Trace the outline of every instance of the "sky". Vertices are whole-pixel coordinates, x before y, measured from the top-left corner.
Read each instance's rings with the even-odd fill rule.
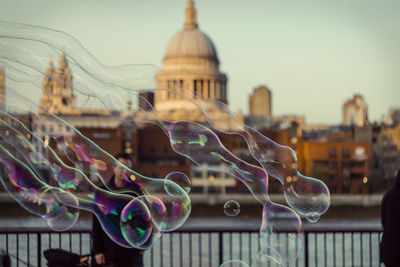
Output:
[[[209,36],[216,47],[220,63],[220,70],[228,76],[228,102],[232,110],[248,114],[248,96],[254,88],[260,85],[267,85],[272,91],[272,115],[296,114],[304,115],[307,123],[338,124],[342,120],[342,104],[356,93],[364,96],[368,106],[368,115],[371,121],[380,120],[390,107],[400,107],[400,15],[400,1],[394,0],[377,1],[373,0],[298,0],[195,0],[199,28]],[[102,63],[108,65],[139,64],[154,64],[162,67],[162,61],[169,39],[183,28],[184,16],[187,0],[84,0],[61,1],[57,0],[0,0],[0,20],[44,26],[66,32],[74,37]]]

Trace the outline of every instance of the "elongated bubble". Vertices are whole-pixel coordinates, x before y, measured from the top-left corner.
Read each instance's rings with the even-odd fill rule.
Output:
[[[45,166],[52,174],[61,189],[51,187],[43,182],[49,179],[45,177],[33,177],[29,189],[34,198],[37,191],[35,184],[44,185],[46,189],[50,188],[49,192],[57,192],[58,199],[64,204],[77,209],[84,209],[94,213],[105,231],[114,241],[122,246],[129,247],[146,248],[152,245],[163,232],[177,227],[184,222],[190,212],[190,201],[184,191],[176,184],[170,181],[169,188],[177,187],[173,190],[178,192],[180,197],[176,202],[173,197],[165,193],[163,199],[170,202],[164,202],[149,195],[145,201],[138,199],[132,202],[134,198],[128,194],[117,194],[99,188],[92,183],[82,171],[65,165],[47,143],[37,138],[34,133],[29,132],[30,142],[38,144],[34,146],[24,146],[26,135],[18,131],[15,127],[25,131],[29,131],[23,124],[14,118],[8,117],[13,123],[14,127],[2,121],[3,127],[8,133],[1,136],[14,148],[18,148],[18,155],[31,165],[23,165],[24,170],[32,169],[39,173],[38,168],[40,164]],[[146,181],[140,184],[143,188],[142,192],[164,192],[165,181],[158,179],[145,178],[125,167],[124,175],[135,176],[134,181]],[[66,212],[64,207],[56,214],[50,213],[48,222],[50,226],[56,227],[61,222],[65,220],[59,213]],[[39,153],[38,148],[42,149],[43,160],[38,161],[31,161],[30,153]],[[82,190],[90,193],[76,195],[79,202],[74,202],[70,199]],[[128,236],[126,229],[141,229],[136,235],[128,231]],[[18,162],[14,157],[9,169]],[[4,147],[2,151],[8,155],[8,151]],[[119,163],[111,157],[114,165]],[[133,182],[132,179],[126,181]]]
[[[13,180],[19,175],[12,172],[14,166],[22,166],[30,175],[32,183],[24,187],[24,193],[34,199],[38,192],[46,191],[45,199],[55,197],[58,203],[50,217],[62,222],[66,218],[57,214],[73,214],[69,210],[85,209],[95,214],[106,233],[121,246],[144,248],[151,246],[165,231],[172,231],[183,225],[192,210],[189,197],[190,181],[186,175],[175,171],[160,179],[146,177],[123,165],[104,150],[100,141],[96,144],[77,129],[69,120],[79,124],[79,119],[89,123],[100,122],[95,118],[101,118],[109,125],[120,125],[124,128],[133,124],[142,127],[144,123],[156,125],[166,134],[174,151],[208,170],[218,171],[222,170],[246,185],[252,195],[262,204],[263,210],[261,233],[262,249],[258,258],[262,261],[270,259],[279,264],[294,261],[301,250],[302,230],[298,213],[311,221],[315,221],[328,209],[330,202],[329,192],[325,184],[319,180],[298,173],[297,157],[291,148],[277,144],[254,129],[247,126],[234,115],[226,104],[211,100],[184,87],[172,76],[153,65],[129,65],[110,67],[102,65],[72,37],[64,33],[36,26],[4,22],[0,22],[0,65],[5,66],[6,79],[10,84],[7,88],[7,108],[0,111],[5,118],[1,123],[6,126],[2,136],[9,146],[2,148],[0,155],[17,155],[4,157],[2,181]],[[261,167],[250,164],[235,155],[225,147],[218,136],[220,132],[241,135],[246,142],[250,154]],[[291,236],[290,251],[286,253],[279,242],[267,241],[280,231],[273,219],[283,213],[296,237],[295,242]],[[157,99],[171,94],[185,100],[186,110],[167,113],[160,112],[157,108]],[[282,183],[285,198],[290,208],[273,203],[268,196],[268,176],[276,178]],[[105,182],[114,167],[122,170],[126,189],[110,188]],[[155,74],[168,76],[174,85],[168,89],[160,88],[155,89],[154,78]],[[59,67],[55,68],[47,62],[50,55],[60,57]],[[142,96],[143,92],[155,94],[155,106]],[[31,207],[32,201],[27,203],[20,201],[37,214],[46,217],[48,212],[38,211]],[[11,193],[19,192],[21,184],[10,184]],[[94,177],[104,185],[101,189],[91,181]],[[124,110],[127,98],[133,101],[128,109]],[[30,95],[21,95],[29,84]],[[55,104],[48,101],[56,96],[60,101]],[[194,121],[173,118],[198,118]],[[52,91],[47,89],[42,92],[42,88],[59,88]],[[71,93],[59,95],[60,90]],[[50,186],[54,181],[57,186]]]
[[[81,99],[86,99],[84,104],[92,110],[102,108],[109,112],[113,110],[120,110],[124,103],[123,99],[130,96],[143,102],[142,106],[138,107],[138,111],[134,120],[156,123],[166,131],[168,131],[161,117],[147,100],[137,94],[145,89],[153,87],[153,75],[158,72],[169,76],[156,67],[149,65],[128,65],[111,68],[101,64],[71,36],[48,29],[28,25],[14,24],[3,22],[2,37],[6,41],[0,57],[4,59],[9,66],[17,67],[10,63],[20,63],[45,75],[48,54],[42,52],[47,50],[60,53],[67,43],[70,51],[67,55],[62,52],[62,57],[68,59],[70,69],[74,70],[74,78],[70,85],[76,94],[82,96]],[[183,98],[188,100],[186,104],[191,103],[190,110],[199,114],[215,129],[227,133],[239,134],[245,138],[251,154],[271,176],[279,180],[283,184],[285,197],[289,205],[300,214],[309,217],[307,214],[321,214],[325,213],[330,203],[330,197],[326,186],[319,180],[299,174],[297,170],[297,157],[291,148],[279,145],[237,119],[225,104],[217,101],[212,101],[200,94],[193,95],[192,91],[177,86],[180,82],[175,82],[174,88],[154,90],[157,95],[176,94]],[[20,75],[21,71],[17,68],[11,75],[18,76],[19,81],[37,82],[37,75],[26,75],[21,79]],[[34,56],[25,48],[26,43],[41,47]],[[54,79],[62,85],[64,81],[59,81],[56,74]],[[100,161],[96,168],[104,168]]]
[[[289,208],[285,206],[277,204],[274,205],[266,204],[263,209],[262,222],[260,230],[260,250],[257,258],[260,262],[264,262],[274,263],[280,266],[291,266],[295,263],[303,249],[304,235],[301,222],[300,217]]]
[[[78,200],[72,195],[66,192],[62,192],[57,188],[53,188],[41,182],[32,171],[29,170],[24,163],[12,156],[3,145],[0,145],[0,179],[2,184],[9,194],[23,207],[30,212],[45,219],[51,229],[58,231],[62,231],[71,228],[77,221],[79,214],[79,210],[73,207],[78,206]]]

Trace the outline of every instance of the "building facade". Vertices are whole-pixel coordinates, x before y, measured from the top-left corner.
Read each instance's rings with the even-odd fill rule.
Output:
[[[357,126],[362,126],[368,124],[367,105],[362,95],[354,95],[352,99],[350,99],[344,103],[343,108],[343,125],[348,126],[352,125]]]
[[[396,108],[391,108],[388,113],[383,119],[382,122],[387,125],[396,125],[400,124],[400,108],[398,107]]]
[[[253,92],[249,97],[249,115],[262,116],[267,118],[271,118],[272,114],[271,99],[271,90],[269,89],[265,86],[259,86],[253,90]]]
[[[368,175],[370,153],[370,144],[342,139],[344,140],[309,141],[305,141],[301,143],[302,148],[299,157],[299,164],[304,171],[304,175],[317,178],[325,182],[332,193],[367,193],[369,189],[367,184],[368,180],[363,179]]]

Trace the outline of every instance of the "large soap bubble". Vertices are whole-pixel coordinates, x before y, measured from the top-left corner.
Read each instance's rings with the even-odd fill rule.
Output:
[[[139,247],[148,240],[151,233],[153,229],[152,228],[153,226],[150,212],[145,204],[139,199],[135,198],[126,205],[123,209],[120,216],[120,225],[122,234],[129,244],[135,247]]]
[[[25,169],[35,175],[33,180],[49,185],[49,178],[42,174],[40,168],[45,167],[62,191],[55,196],[67,208],[55,210],[83,209],[93,212],[98,218],[103,228],[114,241],[123,246],[147,248],[165,231],[172,231],[182,225],[190,214],[190,200],[187,194],[190,190],[190,181],[184,173],[172,172],[163,179],[148,178],[123,165],[71,125],[56,115],[58,109],[41,106],[18,93],[20,87],[28,83],[34,86],[37,93],[41,93],[42,77],[46,77],[43,82],[56,82],[60,87],[72,87],[80,105],[116,119],[123,125],[130,122],[155,124],[168,135],[173,150],[189,159],[194,163],[215,171],[220,163],[228,166],[224,171],[232,175],[245,184],[251,193],[263,205],[263,217],[260,260],[271,259],[279,264],[296,260],[301,244],[297,241],[302,239],[301,222],[296,212],[314,222],[328,209],[330,202],[329,191],[324,183],[311,177],[305,177],[298,172],[296,155],[291,148],[279,145],[238,120],[224,103],[213,101],[199,94],[194,96],[191,90],[181,87],[176,81],[174,88],[151,90],[158,94],[176,94],[190,102],[193,112],[197,112],[207,124],[184,120],[174,121],[163,118],[140,93],[154,87],[153,80],[155,72],[163,72],[159,68],[149,65],[129,65],[110,67],[102,65],[72,37],[64,33],[30,25],[0,22],[0,64],[6,67],[6,76],[14,85],[7,88],[12,94],[6,101],[15,109],[22,110],[40,128],[46,125],[53,129],[52,133],[33,132],[23,126],[28,122],[16,118],[5,110],[1,111],[7,116],[6,124],[8,133],[2,133],[10,147],[4,148],[0,155],[16,149]],[[250,153],[263,168],[252,165],[237,157],[224,147],[217,134],[213,130],[231,134],[239,134],[246,140]],[[283,251],[281,243],[267,241],[277,232],[273,218],[285,213],[296,236],[295,249],[293,238],[289,238],[290,254]],[[130,189],[120,190],[107,187],[105,176],[112,167],[120,167],[123,171],[126,183],[140,188],[142,194]],[[282,183],[286,201],[292,209],[273,203],[268,196],[268,176],[276,178]],[[61,79],[59,73],[47,67],[49,54],[60,55],[74,73],[73,78]],[[116,110],[121,112],[127,98],[140,99],[141,104],[136,103],[137,116],[112,117]],[[7,178],[18,162],[16,158],[5,158]],[[93,170],[106,189],[99,188],[87,177]],[[26,187],[33,197],[43,186]],[[72,98],[64,103],[71,112],[75,112]],[[223,114],[223,120],[214,116],[215,111]],[[83,197],[75,193],[87,191],[88,195]],[[140,218],[141,225],[135,225],[135,217]],[[74,168],[64,163],[64,159],[74,164]],[[2,182],[7,179],[3,173]],[[64,53],[63,46],[69,52]]]
[[[57,192],[56,199],[72,208],[89,210],[95,214],[106,233],[117,243],[126,247],[146,248],[154,243],[162,233],[180,226],[190,213],[190,202],[185,192],[176,184],[172,182],[169,186],[179,193],[180,197],[174,202],[174,198],[165,193],[163,199],[170,201],[165,203],[149,194],[145,201],[137,198],[132,201],[132,196],[114,193],[96,187],[86,176],[82,171],[65,165],[47,143],[36,137],[35,133],[29,132],[29,135],[22,132],[29,130],[15,118],[9,117],[13,122],[14,127],[1,121],[8,134],[1,134],[5,141],[11,146],[7,149],[2,147],[2,154],[10,155],[9,150],[17,148],[18,156],[28,162],[30,166],[24,165],[21,169],[27,171],[32,169],[39,173],[38,166],[45,165],[49,171],[53,171],[53,175],[60,188],[54,188],[44,183],[49,178],[33,176],[31,180],[26,180],[27,175],[22,175],[20,180],[23,184],[30,181],[29,192],[34,200],[38,197],[35,183],[45,187],[50,192]],[[134,176],[136,181],[146,181],[140,184],[143,188],[143,192],[165,192],[163,180],[154,179],[154,183],[148,181],[152,179],[143,177],[126,168],[125,175]],[[60,216],[69,209],[64,208],[58,209],[52,208],[47,216],[49,225],[60,230],[60,224],[73,216]],[[15,157],[10,157],[8,161],[8,172],[12,170],[18,161]],[[76,197],[77,201],[73,202],[73,196],[83,188],[90,193]],[[41,160],[31,160],[33,155],[40,153],[38,147],[42,150]],[[36,146],[24,146],[26,139],[27,135]],[[118,161],[111,157],[112,163],[116,165]],[[16,175],[12,173],[11,177],[15,180]],[[136,235],[132,229],[137,229]],[[17,125],[21,131],[16,130]],[[55,210],[59,213],[54,214]],[[75,219],[70,226],[76,221]]]
[[[154,73],[162,73],[174,80],[174,77],[154,66],[148,65],[125,65],[111,68],[100,64],[79,42],[72,37],[64,33],[34,26],[3,22],[0,28],[3,41],[0,51],[0,58],[10,70],[7,75],[20,82],[38,83],[38,75],[27,74],[24,68],[19,68],[14,63],[22,64],[25,68],[29,68],[44,75],[50,75],[45,72],[49,51],[56,52],[68,61],[74,72],[74,80],[68,85],[73,86],[75,93],[85,100],[85,106],[95,109],[104,108],[110,112],[114,110],[120,110],[127,95],[140,99],[143,105],[138,107],[138,116],[132,119],[142,122],[149,122],[157,124],[167,133],[168,127],[150,103],[138,93],[152,87]],[[308,218],[316,218],[326,212],[330,203],[329,191],[322,181],[301,175],[297,170],[297,157],[291,148],[277,144],[254,129],[245,125],[234,116],[227,105],[221,102],[211,100],[201,94],[193,95],[193,91],[182,88],[177,80],[172,88],[154,90],[158,95],[175,94],[191,103],[191,110],[195,112],[199,111],[210,126],[219,131],[231,134],[240,134],[246,140],[250,153],[271,176],[279,180],[283,185],[285,197],[290,207],[300,214]],[[223,121],[214,115],[217,110],[223,111]],[[101,161],[96,161],[95,164],[100,171],[105,168]],[[62,47],[68,46],[69,55],[62,53]],[[90,158],[78,157],[79,160],[86,161]],[[36,48],[34,57],[32,53],[32,45]],[[64,82],[53,77],[62,86]],[[79,148],[75,147],[74,151],[80,154]],[[204,140],[200,139],[195,141],[201,144]],[[131,83],[134,76],[135,82]],[[39,89],[42,84],[38,84]]]
[[[9,153],[3,145],[0,145],[0,180],[2,184],[7,191],[19,204],[31,213],[39,216],[46,220],[50,228],[57,231],[62,231],[71,228],[77,221],[79,214],[79,210],[73,207],[78,206],[78,200],[71,194],[49,186],[40,181],[34,173],[22,162]]]

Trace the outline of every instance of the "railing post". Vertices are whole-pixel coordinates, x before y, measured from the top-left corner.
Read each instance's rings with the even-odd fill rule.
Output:
[[[219,264],[220,266],[223,262],[223,237],[222,239],[223,232],[218,232],[219,252]]]
[[[308,242],[309,244],[308,239],[308,232],[304,232],[305,236],[305,241],[304,245],[305,253],[305,267],[308,267],[309,265],[309,253],[308,249],[309,245]]]
[[[42,251],[41,246],[41,234],[39,233],[37,233],[37,266],[40,267],[41,265],[41,249]]]

